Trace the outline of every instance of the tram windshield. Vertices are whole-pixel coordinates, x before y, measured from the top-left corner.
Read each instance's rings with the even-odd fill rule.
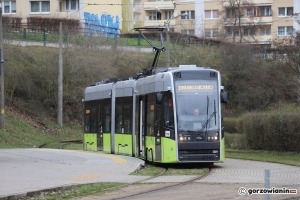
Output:
[[[217,119],[218,113],[218,100],[219,102],[218,94],[217,81],[207,80],[193,80],[189,81],[185,80],[185,81],[175,81],[176,91],[177,117],[178,123],[178,130],[186,132],[206,132],[214,130],[215,131],[218,129],[219,123]]]

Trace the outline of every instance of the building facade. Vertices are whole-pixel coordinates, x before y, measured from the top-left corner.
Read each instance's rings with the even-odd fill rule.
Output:
[[[22,27],[26,27],[28,22],[29,18],[37,17],[44,18],[67,19],[72,19],[79,20],[81,25],[82,30],[87,34],[95,34],[109,36],[114,36],[120,34],[122,29],[122,0],[114,0],[112,4],[112,0],[102,0],[100,1],[88,0],[22,0],[0,0],[1,4],[3,17],[21,18]]]
[[[139,3],[141,8],[136,16],[140,16],[144,26],[164,26],[168,25],[171,31],[173,31],[191,35],[195,35],[202,38],[216,39],[231,42],[235,42],[255,44],[271,45],[272,41],[282,38],[289,37],[300,30],[300,5],[300,1],[298,0],[211,0],[132,0]]]
[[[300,31],[300,0],[190,0],[94,0],[0,0],[2,8],[3,16],[17,17],[22,19],[21,23],[26,25],[28,17],[58,18],[79,20],[84,31],[92,34],[101,33],[108,33],[108,35],[112,35],[131,32],[135,27],[166,27],[171,31],[192,35],[204,38],[215,39],[233,42],[270,45],[275,39],[288,37],[296,32]]]

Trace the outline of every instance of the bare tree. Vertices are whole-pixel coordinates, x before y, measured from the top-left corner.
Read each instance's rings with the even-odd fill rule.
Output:
[[[254,28],[253,24],[250,24],[244,20],[244,16],[247,15],[248,19],[254,16],[254,12],[252,15],[248,13],[248,9],[249,10],[251,11],[254,7],[254,5],[250,2],[246,0],[225,0],[223,4],[225,8],[223,12],[222,12],[224,16],[224,25],[229,29],[225,32],[232,34],[232,38],[233,42],[237,42],[241,44],[243,41],[243,37],[245,33],[253,28]],[[245,27],[246,23],[248,24],[247,27],[246,25]]]
[[[297,91],[296,89],[295,93],[297,96],[297,102],[299,106],[300,104],[300,33],[297,32],[289,37],[283,38],[278,38],[273,41],[273,45],[277,48],[274,48],[273,53],[274,51],[274,59],[278,60],[278,61],[283,63],[284,65],[288,67],[294,72],[295,76],[295,82],[297,86]]]

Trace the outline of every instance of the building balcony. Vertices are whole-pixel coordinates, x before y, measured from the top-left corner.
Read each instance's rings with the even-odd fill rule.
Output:
[[[173,27],[177,24],[176,23],[174,19],[169,21],[167,20],[145,20],[144,22],[144,26],[149,27],[167,27],[169,24],[169,27]]]
[[[266,16],[262,17],[255,17],[241,18],[241,23],[240,21],[241,26],[256,25],[268,25],[272,24],[272,16]],[[234,21],[236,20],[233,18],[224,18],[224,22],[223,25],[226,26],[233,26],[235,22],[237,24],[239,23]]]
[[[260,0],[252,0],[251,2],[247,3],[241,4],[241,7],[254,6],[266,6],[273,5],[274,1],[275,0],[264,0],[262,4],[262,1]],[[223,3],[223,7],[232,7],[232,3],[231,5],[229,1],[224,1]],[[237,4],[238,3],[234,4],[237,5]]]
[[[161,1],[157,2],[144,2],[144,10],[147,11],[151,11],[151,10],[155,11],[170,10],[174,10],[174,4],[173,6],[172,1]]]
[[[272,35],[243,35],[242,43],[255,44],[271,44],[272,42]],[[226,37],[226,41],[231,42],[238,42],[240,38],[237,34],[234,39],[233,36],[228,36]]]

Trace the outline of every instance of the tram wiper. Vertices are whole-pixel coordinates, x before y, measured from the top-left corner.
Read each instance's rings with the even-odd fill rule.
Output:
[[[214,112],[212,113],[211,114],[207,119],[206,121],[200,130],[202,133],[206,127],[206,133],[207,131],[207,126],[211,120],[214,115],[215,119],[215,125],[216,123],[216,104],[214,99]],[[209,103],[209,98],[207,95],[207,115],[208,117]]]
[[[214,111],[209,117],[205,123],[200,130],[200,131],[204,131],[204,130],[207,126],[208,124],[211,120],[214,115],[216,115],[216,111]]]

